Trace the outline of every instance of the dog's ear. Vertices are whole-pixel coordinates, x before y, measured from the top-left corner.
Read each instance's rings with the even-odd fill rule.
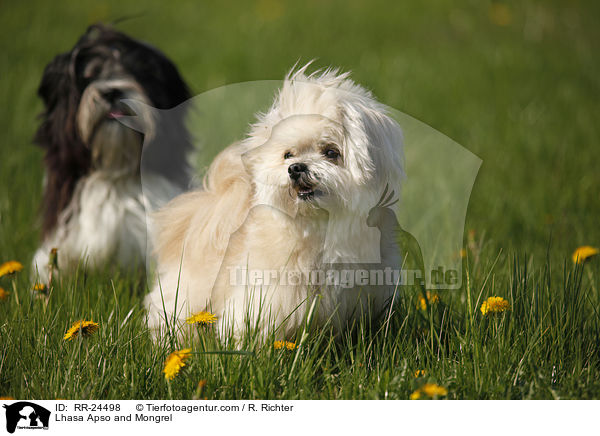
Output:
[[[366,104],[355,99],[346,99],[341,104],[341,114],[347,143],[345,160],[349,169],[359,183],[364,183],[369,179],[374,179],[378,187],[382,187],[388,184],[398,191],[400,182],[404,176],[403,137],[401,129],[397,122],[388,115],[384,106],[370,102]]]
[[[42,99],[48,111],[53,110],[59,100],[70,93],[73,85],[70,72],[71,58],[71,52],[57,55],[45,68],[41,82],[38,88],[38,94]]]
[[[71,74],[71,52],[58,55],[46,66],[38,90],[38,94],[44,102],[45,109],[41,116],[42,122],[36,134],[35,142],[42,147],[48,149],[53,146],[65,145],[71,148],[81,145],[81,141],[78,136],[76,126],[76,114],[80,97]],[[66,152],[60,154],[64,156]]]
[[[45,109],[41,116],[41,123],[35,135],[34,142],[45,150],[44,162],[46,169],[46,180],[43,198],[43,214],[42,237],[46,235],[55,227],[59,214],[69,202],[76,183],[88,170],[90,165],[90,155],[89,151],[82,142],[76,129],[76,115],[79,102],[79,94],[71,75],[71,53],[64,53],[55,57],[45,68],[38,92],[44,103]]]

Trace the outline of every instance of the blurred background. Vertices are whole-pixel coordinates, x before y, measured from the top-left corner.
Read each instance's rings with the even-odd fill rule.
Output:
[[[195,95],[226,84],[258,80],[280,79],[296,63],[316,59],[315,67],[339,66],[374,94],[382,102],[421,121],[449,137],[483,160],[469,204],[465,234],[493,249],[545,257],[549,246],[552,257],[562,263],[578,245],[600,245],[600,170],[600,70],[600,3],[589,1],[464,1],[396,2],[316,1],[299,2],[272,0],[227,2],[165,1],[131,2],[122,1],[104,2],[0,1],[0,240],[2,259],[30,259],[37,242],[39,223],[37,218],[42,180],[41,151],[31,143],[42,106],[36,92],[44,66],[57,54],[69,50],[88,25],[98,21],[109,22],[131,16],[116,27],[163,50],[174,61]]]

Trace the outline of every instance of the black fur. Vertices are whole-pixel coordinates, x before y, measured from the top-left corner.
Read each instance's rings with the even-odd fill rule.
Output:
[[[135,78],[144,90],[154,107],[160,109],[170,109],[191,98],[189,90],[174,64],[159,50],[102,24],[91,25],[70,52],[57,55],[45,68],[38,92],[45,105],[45,109],[41,116],[42,121],[35,136],[35,142],[45,150],[46,181],[42,207],[43,211],[42,239],[55,228],[59,214],[68,205],[78,181],[90,171],[90,151],[81,139],[76,126],[76,116],[82,94],[89,83],[100,77],[102,68],[89,68],[108,61],[115,49],[119,53],[118,60],[123,72]],[[180,119],[169,118],[169,122],[161,125],[159,118],[154,140],[155,144],[169,144],[168,161],[156,159],[145,163],[145,168],[167,177],[185,188],[189,182],[186,155],[191,148],[191,140],[185,127],[182,113]],[[177,174],[178,178],[173,180],[173,174]]]

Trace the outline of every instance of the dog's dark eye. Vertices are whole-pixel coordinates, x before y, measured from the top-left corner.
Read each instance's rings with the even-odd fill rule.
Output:
[[[328,158],[331,159],[335,159],[339,157],[340,155],[340,154],[336,149],[330,148],[325,150],[324,150],[323,154]]]
[[[284,155],[284,159],[288,159],[294,156],[293,155],[292,153],[288,151],[288,153],[287,151]]]

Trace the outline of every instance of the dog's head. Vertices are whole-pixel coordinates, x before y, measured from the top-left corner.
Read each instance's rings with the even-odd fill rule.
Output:
[[[396,186],[396,191],[403,176],[402,133],[397,123],[387,115],[385,108],[374,100],[370,93],[350,80],[347,75],[330,70],[306,76],[304,68],[288,76],[271,109],[254,124],[246,144],[249,150],[244,156],[244,162],[255,184],[256,203],[272,205],[292,215],[308,213],[316,207],[336,212],[340,210],[365,215],[377,201],[386,185]]]
[[[45,105],[42,122],[36,134],[36,142],[46,150],[46,184],[44,198],[44,234],[52,229],[60,212],[68,203],[77,180],[93,169],[116,175],[134,175],[139,169],[143,139],[141,135],[117,121],[119,117],[133,114],[121,100],[133,99],[159,109],[169,109],[182,103],[190,97],[188,89],[173,63],[158,50],[104,25],[92,25],[70,51],[57,56],[46,66],[38,92]],[[185,173],[186,163],[185,155],[191,144],[182,119],[180,125],[163,126],[148,113],[140,117],[146,124],[144,131],[151,132],[155,143],[169,144],[169,165],[178,168],[181,175]],[[151,170],[172,176],[171,168],[164,168],[164,162],[148,163]],[[184,175],[178,182],[184,185],[188,181]]]

